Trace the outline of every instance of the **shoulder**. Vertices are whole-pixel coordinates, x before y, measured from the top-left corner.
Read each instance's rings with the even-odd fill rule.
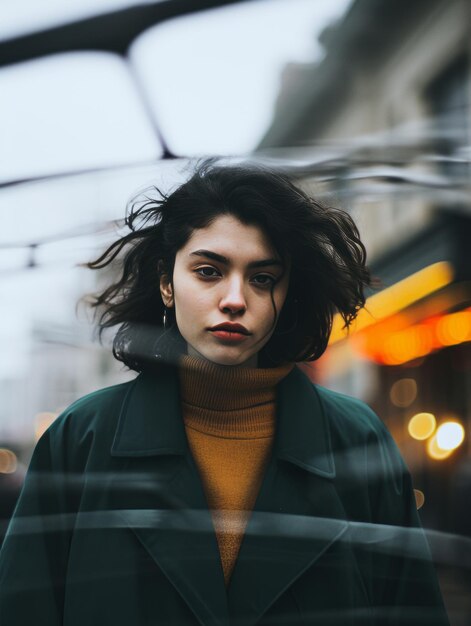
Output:
[[[343,457],[347,456],[354,460],[355,466],[352,470],[352,475],[361,468],[369,476],[372,483],[387,480],[395,493],[402,493],[402,481],[409,473],[398,447],[386,426],[374,411],[365,403],[357,399],[325,388],[317,385],[313,385],[319,397],[328,421],[333,449]]]
[[[96,415],[100,413],[105,413],[120,407],[126,396],[129,391],[135,383],[135,379],[130,381],[99,389],[83,396],[74,401],[70,406],[65,409],[61,415],[63,418],[67,415],[73,415],[80,419],[86,416]]]
[[[382,421],[366,403],[358,399],[329,389],[311,381],[304,371],[299,368],[294,368],[284,381],[284,393],[279,395],[282,401],[301,410],[307,421],[313,419],[319,421],[329,433],[332,438],[340,442],[344,439],[345,445],[368,441],[371,437],[384,439],[390,442],[390,435]]]
[[[377,414],[363,401],[328,389],[318,385],[313,385],[319,398],[328,422],[332,443],[336,449],[353,448],[359,452],[363,450],[368,457],[374,457],[377,463],[379,459],[388,464],[393,468],[394,473],[401,473],[407,470],[397,445],[386,426]]]
[[[56,428],[62,423],[66,421],[72,421],[78,424],[80,423],[88,423],[97,419],[113,419],[120,410],[127,395],[134,385],[136,380],[132,380],[127,382],[111,386],[94,391],[79,398],[63,411],[53,424]]]
[[[384,424],[375,412],[364,402],[358,399],[326,388],[315,384],[313,386],[320,400],[323,409],[328,419],[331,429],[346,433],[355,437],[367,438],[371,435],[384,436],[389,437],[389,434]]]
[[[65,452],[70,460],[76,455],[89,451],[91,447],[99,447],[111,445],[119,418],[127,397],[135,383],[135,379],[130,381],[97,390],[77,399],[60,414],[46,431],[38,444],[46,445],[50,448],[52,457],[57,457]]]

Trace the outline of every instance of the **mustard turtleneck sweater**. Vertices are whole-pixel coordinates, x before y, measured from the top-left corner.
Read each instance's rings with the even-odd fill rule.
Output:
[[[259,369],[221,366],[189,356],[184,356],[179,369],[183,419],[190,448],[201,477],[209,508],[212,514],[226,585],[228,585],[242,540],[248,518],[256,500],[265,467],[271,451],[275,432],[275,407],[276,385],[294,368],[292,363],[275,368]]]

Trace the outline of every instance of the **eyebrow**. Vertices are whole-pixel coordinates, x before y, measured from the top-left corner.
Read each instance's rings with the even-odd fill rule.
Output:
[[[200,249],[190,253],[190,256],[194,256],[203,257],[216,261],[225,265],[230,265],[230,260],[224,256],[209,250]],[[271,266],[278,266],[283,267],[283,264],[280,259],[274,258],[269,258],[253,261],[248,264],[248,268],[255,268]]]

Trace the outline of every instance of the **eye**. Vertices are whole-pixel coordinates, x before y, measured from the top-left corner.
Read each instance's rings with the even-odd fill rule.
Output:
[[[196,274],[204,278],[212,278],[216,277],[220,275],[219,271],[213,267],[209,266],[204,266],[194,270]]]
[[[258,286],[261,287],[270,287],[276,283],[276,279],[272,276],[267,274],[258,274],[252,278],[252,282]]]

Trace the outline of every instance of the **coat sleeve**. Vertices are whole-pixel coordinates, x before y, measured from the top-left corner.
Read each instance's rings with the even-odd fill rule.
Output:
[[[367,541],[371,550],[372,566],[372,589],[373,603],[377,613],[377,623],[386,626],[445,626],[449,625],[431,555],[417,510],[410,474],[393,439],[381,421],[374,415],[374,434],[368,447],[368,488],[370,492],[371,513],[373,521]]]
[[[9,526],[0,554],[0,624],[20,626],[60,626],[63,622],[64,589],[68,550],[73,517],[71,501],[66,488],[67,481],[62,460],[66,453],[62,444],[64,423],[59,419],[39,440],[34,451],[18,502]]]

